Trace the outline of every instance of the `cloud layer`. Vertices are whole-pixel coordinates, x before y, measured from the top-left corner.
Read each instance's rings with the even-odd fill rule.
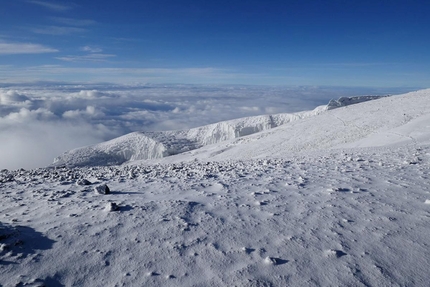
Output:
[[[317,106],[327,103],[329,99],[347,95],[369,94],[369,90],[305,87],[288,88],[247,86],[202,86],[180,85],[163,86],[159,85],[139,86],[59,85],[55,86],[4,86],[0,91],[0,169],[34,168],[49,165],[55,157],[67,150],[104,141],[134,131],[147,131],[185,129],[230,119],[254,115],[293,112],[312,109]]]

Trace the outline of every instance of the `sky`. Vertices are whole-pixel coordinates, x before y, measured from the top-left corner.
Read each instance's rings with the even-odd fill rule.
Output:
[[[98,0],[87,1],[19,0],[9,1],[1,0],[0,8],[0,83],[50,82],[135,84],[140,83],[225,84],[357,86],[362,87],[430,87],[430,16],[430,2],[421,0],[285,0],[281,1],[259,0],[219,0],[215,1],[181,0],[138,1]]]

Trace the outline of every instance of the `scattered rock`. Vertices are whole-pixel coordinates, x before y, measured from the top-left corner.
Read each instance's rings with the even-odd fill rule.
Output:
[[[329,257],[332,257],[339,258],[344,256],[348,254],[340,250],[337,250],[331,249],[326,251],[326,255]]]
[[[7,175],[0,179],[0,182],[4,183],[11,182],[15,180],[13,175],[12,174],[8,174],[10,175]]]
[[[288,262],[288,260],[280,259],[281,258],[269,257],[269,256],[265,258],[264,261],[267,264],[276,265],[280,265],[284,264]]]
[[[328,193],[339,192],[352,192],[350,188],[334,187],[330,188],[328,188],[327,191]]]
[[[77,181],[76,184],[77,185],[84,186],[93,184],[91,182],[85,179],[81,179]]]
[[[15,286],[20,286],[37,287],[45,287],[47,286],[44,281],[45,280],[39,279],[33,279],[26,282],[20,282]]]
[[[242,251],[248,254],[249,254],[255,251],[256,250],[252,248],[242,247]]]
[[[110,190],[108,186],[105,184],[101,184],[103,185],[99,185],[94,188],[95,192],[99,194],[110,194]]]
[[[115,203],[113,202],[111,202],[107,204],[105,208],[105,210],[110,212],[113,211],[117,211],[119,210],[119,206]]]

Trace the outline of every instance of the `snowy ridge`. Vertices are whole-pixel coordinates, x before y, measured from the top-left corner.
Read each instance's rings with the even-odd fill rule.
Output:
[[[59,165],[67,163],[68,166],[82,166],[113,165],[117,165],[129,160],[150,159],[162,157],[166,155],[166,149],[164,145],[145,135],[144,133],[134,132],[118,138],[92,146],[75,149],[65,153],[61,157],[54,159],[54,165]]]
[[[53,165],[56,166],[66,165],[71,167],[78,166],[117,165],[132,161],[154,159],[162,158],[198,149],[205,146],[239,138],[275,128],[298,120],[312,117],[321,114],[327,110],[346,106],[380,98],[372,96],[362,96],[364,97],[341,98],[335,101],[331,101],[328,105],[320,106],[311,111],[306,111],[295,113],[287,113],[271,115],[264,115],[230,120],[191,129],[187,130],[173,131],[149,132],[134,132],[109,141],[91,146],[76,149],[66,152],[55,159]]]
[[[340,97],[339,99],[335,100],[331,100],[327,106],[327,109],[330,110],[346,106],[364,102],[382,98],[383,97],[389,97],[387,96],[358,96],[354,97]]]
[[[245,137],[223,142],[212,146],[208,146],[182,154],[158,160],[155,162],[177,162],[197,159],[203,160],[249,159],[271,157],[284,157],[294,153],[303,153],[331,149],[340,149],[344,148],[386,146],[412,144],[425,144],[430,143],[430,116],[428,112],[430,108],[430,89],[401,95],[386,97],[373,101],[368,101],[327,111],[314,117],[310,117]]]
[[[81,166],[116,165],[129,161],[143,160],[161,158],[200,148],[204,146],[242,137],[277,127],[290,122],[314,116],[319,114],[327,110],[327,106],[320,106],[313,110],[289,114],[289,113],[241,118],[208,125],[187,130],[154,132],[134,132],[106,142],[91,146],[76,149],[66,152],[54,160],[54,165]]]

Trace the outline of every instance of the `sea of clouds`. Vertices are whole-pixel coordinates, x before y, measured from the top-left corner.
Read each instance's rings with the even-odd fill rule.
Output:
[[[327,103],[330,99],[347,96],[370,94],[385,94],[394,92],[384,90],[324,87],[278,87],[256,86],[206,86],[184,85],[143,85],[129,86],[107,85],[38,84],[32,85],[9,85],[3,84],[0,88],[0,169],[36,168],[49,165],[55,157],[68,150],[105,141],[135,131],[148,131],[185,129],[230,119],[265,114],[293,112],[308,110]]]

